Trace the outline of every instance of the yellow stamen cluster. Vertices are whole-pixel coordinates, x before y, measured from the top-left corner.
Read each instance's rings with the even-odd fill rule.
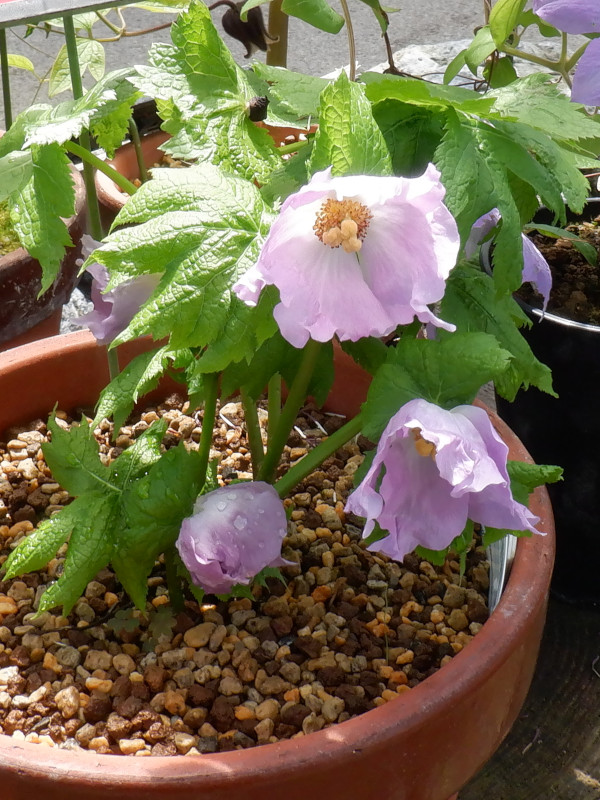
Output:
[[[418,454],[423,457],[430,457],[435,461],[436,449],[434,444],[426,440],[422,437],[420,428],[411,428],[411,434],[413,438],[415,448]]]
[[[366,235],[372,215],[366,206],[357,201],[348,199],[340,200],[328,199],[323,204],[317,215],[313,229],[317,237],[323,244],[333,248],[342,247],[346,253],[358,252]]]

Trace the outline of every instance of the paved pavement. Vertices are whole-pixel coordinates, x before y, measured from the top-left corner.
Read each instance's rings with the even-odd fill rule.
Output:
[[[471,38],[473,29],[483,21],[483,0],[397,0],[398,12],[391,15],[390,40],[394,50],[400,50],[410,45],[442,42]],[[336,35],[321,32],[296,19],[290,19],[288,66],[292,69],[318,75],[326,74],[349,61],[345,29]],[[349,0],[357,41],[357,61],[363,69],[385,60],[385,50],[379,27],[370,9],[361,0]],[[7,30],[7,45],[9,53],[25,55],[34,63],[38,76],[42,77],[47,73],[63,41],[62,36],[35,31],[29,38],[23,39],[24,26]],[[124,39],[105,45],[107,68],[112,69],[136,63],[145,63],[149,46],[154,41],[168,41],[168,30],[163,30],[152,34]],[[33,76],[21,70],[11,69],[11,92],[16,112],[35,102],[47,102],[47,92]],[[126,8],[123,13],[130,31],[151,27],[167,20],[169,15],[153,13],[134,8]],[[248,64],[244,57],[244,48],[236,40],[227,40],[235,57],[240,64]],[[100,34],[103,27],[99,22],[94,29],[100,35],[111,34],[108,30]],[[215,20],[219,20],[223,9],[217,9],[213,12]],[[332,5],[339,9],[338,0],[331,0]],[[68,94],[58,96],[57,100],[66,99]],[[3,121],[3,111],[0,115],[0,125]]]

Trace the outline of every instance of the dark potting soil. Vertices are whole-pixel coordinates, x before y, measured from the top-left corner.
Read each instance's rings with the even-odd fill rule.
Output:
[[[582,322],[596,325],[600,325],[600,266],[588,263],[584,256],[575,248],[571,240],[565,239],[554,239],[535,232],[529,236],[550,264],[553,277],[553,285],[547,310],[559,316]],[[570,225],[566,228],[591,245],[600,253],[600,222],[595,220],[590,222],[576,223]],[[527,283],[517,293],[518,297],[534,307],[541,308],[542,302],[541,296]]]
[[[364,457],[358,443],[347,443],[306,479],[284,503],[293,508],[282,554],[296,565],[282,570],[286,583],[268,578],[266,586],[254,585],[252,596],[224,601],[209,596],[201,606],[190,597],[178,615],[170,611],[163,563],[158,562],[148,580],[148,604],[143,612],[133,608],[111,570],[105,568],[90,582],[68,618],[58,609],[35,616],[42,590],[62,573],[64,547],[43,571],[0,583],[0,733],[51,746],[112,754],[147,755],[197,754],[251,747],[311,733],[389,702],[402,702],[402,695],[439,669],[473,638],[487,618],[488,566],[483,549],[475,541],[468,556],[465,576],[453,556],[437,567],[411,553],[401,564],[363,548],[359,521],[344,513],[344,501],[353,486],[352,475]],[[40,447],[47,431],[44,421],[10,430],[6,443],[0,445],[0,563],[40,519],[51,515],[69,500],[68,494],[53,480]],[[113,437],[112,425],[105,421],[95,431],[103,457],[109,461],[161,415],[170,423],[162,445],[170,447],[183,440],[189,448],[197,447],[203,417],[172,397],[162,405],[148,409]],[[212,443],[220,457],[221,481],[251,477],[241,406],[236,402],[222,406]],[[294,464],[324,435],[338,428],[341,419],[309,408],[299,418],[282,460]],[[61,426],[71,424],[67,414],[59,414]]]

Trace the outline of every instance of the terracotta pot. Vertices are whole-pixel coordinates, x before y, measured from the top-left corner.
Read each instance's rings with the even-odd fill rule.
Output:
[[[79,266],[77,262],[81,257],[81,237],[85,229],[85,217],[86,209],[84,184],[79,172],[73,168],[72,172],[75,184],[75,215],[66,221],[74,246],[67,249],[58,277],[48,291],[38,299],[41,283],[41,265],[32,257],[21,247],[0,258],[0,350],[18,346],[37,339],[57,334],[59,330],[62,307],[69,298],[78,280]]]
[[[554,550],[552,513],[545,489],[537,489],[531,500],[531,509],[540,516],[547,535],[520,539],[512,572],[499,605],[473,641],[446,666],[417,687],[393,701],[350,720],[308,736],[248,750],[198,756],[129,758],[53,749],[0,736],[0,782],[3,800],[26,800],[38,794],[48,800],[131,800],[135,798],[225,800],[262,800],[269,796],[300,800],[313,796],[341,800],[447,800],[466,783],[497,748],[519,713],[531,681],[544,622]],[[92,404],[107,377],[103,351],[86,331],[32,344],[0,355],[3,402],[0,411],[0,432],[10,424],[46,414],[56,401],[65,409]],[[528,454],[503,422],[490,412],[494,424],[510,447],[511,457],[529,460]],[[133,350],[148,346],[137,342]]]
[[[95,181],[103,225],[108,229],[127,199],[128,195],[122,192],[110,178],[100,171],[96,171]],[[108,163],[129,180],[134,181],[140,177],[139,170],[134,148],[132,143],[127,143],[116,150],[114,157]],[[141,137],[141,145],[145,163],[148,168],[160,161],[164,154],[160,147],[170,138],[170,134],[158,129]],[[290,143],[306,132],[304,129],[297,128],[268,126],[261,122],[255,124],[260,127],[265,128],[270,134],[276,146]],[[316,131],[316,126],[312,125],[310,132]]]

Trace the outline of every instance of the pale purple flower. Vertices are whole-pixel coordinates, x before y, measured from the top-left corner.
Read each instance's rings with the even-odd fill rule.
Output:
[[[247,584],[266,566],[284,566],[290,563],[281,557],[282,541],[287,531],[287,520],[284,506],[273,486],[264,482],[249,482],[226,486],[198,497],[192,516],[183,520],[176,544],[183,562],[195,583],[209,593],[228,594],[235,584]]]
[[[533,0],[533,12],[546,22],[561,31],[572,34],[580,34],[600,32],[600,3],[596,0]]]
[[[100,344],[109,344],[128,326],[132,319],[156,288],[160,278],[160,274],[143,275],[123,283],[108,292],[104,291],[109,281],[108,271],[102,264],[93,263],[85,269],[92,275],[91,299],[94,306],[93,310],[75,319],[74,322],[88,327]],[[85,234],[82,238],[82,251],[85,257],[89,257],[100,244]]]
[[[571,100],[585,105],[594,106],[600,106],[600,38],[592,39],[581,57],[578,64],[573,80],[571,95]]]
[[[522,281],[532,283],[543,298],[543,311],[546,310],[552,286],[552,275],[550,267],[545,258],[528,236],[522,234],[523,259],[524,263],[522,274]],[[484,240],[488,233],[497,226],[501,218],[501,214],[497,208],[493,209],[480,217],[473,225],[464,249],[465,256],[470,259],[474,254],[478,245]]]
[[[407,403],[392,417],[381,438],[372,464],[362,483],[350,496],[346,504],[347,511],[367,518],[363,536],[368,537],[376,523],[390,535],[374,544],[372,548],[400,560],[417,546],[438,550],[444,549],[463,531],[468,519],[495,528],[537,532],[533,526],[540,520],[512,497],[507,469],[507,447],[498,436],[484,410],[468,404],[447,411],[422,399],[416,399]]]
[[[533,10],[542,19],[559,30],[571,34],[585,34],[600,33],[600,2],[596,0],[533,0]],[[579,60],[573,80],[571,99],[576,102],[592,106],[600,105],[600,39],[593,39]]]
[[[410,323],[416,318],[453,331],[455,327],[437,318],[428,307],[442,298],[449,273],[455,265],[459,247],[459,237],[455,220],[443,203],[445,191],[436,168],[430,164],[424,174],[417,178],[358,176],[332,177],[330,168],[313,176],[308,184],[285,200],[279,216],[272,226],[257,262],[233,287],[237,295],[249,305],[256,305],[263,286],[273,284],[279,289],[280,303],[275,307],[274,315],[283,336],[295,347],[303,347],[309,338],[323,342],[336,336],[342,340],[355,341],[363,337],[388,335],[399,325]]]

